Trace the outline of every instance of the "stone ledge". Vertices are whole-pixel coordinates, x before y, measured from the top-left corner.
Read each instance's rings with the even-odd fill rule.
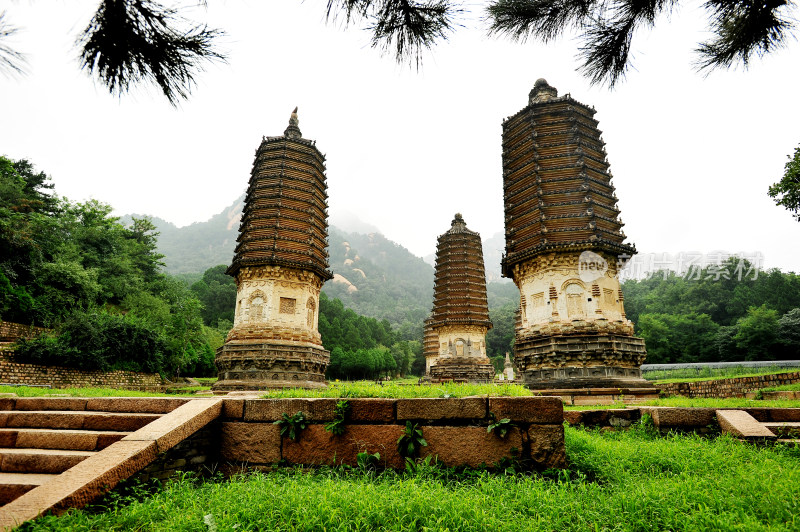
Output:
[[[397,421],[416,420],[456,420],[483,419],[487,417],[487,400],[483,397],[475,397],[471,398],[434,398],[398,399],[396,403],[396,417]]]
[[[557,397],[488,397],[488,410],[495,415],[497,419],[510,418],[512,422],[518,422],[542,424],[559,424],[563,421],[564,413],[562,401]]]
[[[311,398],[307,399],[250,399],[244,401],[243,421],[277,421],[282,419],[282,414],[286,413],[291,416],[300,411],[304,413],[306,418],[311,421],[332,421],[335,416],[335,406],[338,399],[320,398]]]

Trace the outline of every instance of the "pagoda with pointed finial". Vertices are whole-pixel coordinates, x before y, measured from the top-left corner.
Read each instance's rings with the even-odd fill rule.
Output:
[[[246,196],[235,255],[227,273],[236,279],[237,291],[234,325],[216,356],[219,378],[213,389],[223,391],[295,387],[316,388],[325,387],[324,373],[329,362],[329,352],[323,348],[318,326],[319,295],[323,282],[333,277],[328,268],[327,237],[327,188],[325,174],[325,158],[312,141],[301,137],[296,107],[283,136],[264,137],[256,152]]]
[[[617,272],[627,258],[636,253],[635,246],[626,243],[605,151],[594,110],[567,95],[559,97],[557,90],[539,78],[530,93],[528,106],[503,122],[503,178],[505,213],[506,249],[502,264],[503,276],[512,278],[520,291],[520,306],[515,338],[514,358],[520,376],[530,388],[650,387],[641,377],[640,367],[646,356],[644,340],[633,336],[633,325],[626,317]]]
[[[487,356],[485,337],[492,324],[489,318],[486,291],[485,269],[480,234],[468,229],[461,215],[456,213],[450,229],[438,238],[434,283],[434,301],[431,316],[426,322],[426,364],[431,381],[452,380],[477,382],[494,380],[494,369]],[[427,351],[435,340],[437,347],[434,354]]]

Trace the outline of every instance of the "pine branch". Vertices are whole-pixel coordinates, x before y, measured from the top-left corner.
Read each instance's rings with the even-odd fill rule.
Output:
[[[711,27],[716,37],[700,44],[696,51],[701,56],[696,63],[697,70],[708,70],[719,67],[730,68],[734,63],[741,62],[746,68],[754,55],[760,57],[784,45],[787,34],[795,25],[781,15],[782,8],[788,9],[794,5],[786,0],[708,0],[704,6],[712,14]]]
[[[188,23],[176,11],[151,0],[103,0],[93,18],[78,40],[78,45],[82,47],[81,56],[81,67],[96,75],[112,94],[126,93],[132,85],[148,82],[158,85],[171,104],[176,105],[179,100],[188,98],[194,83],[194,73],[202,69],[201,65],[204,61],[225,60],[223,56],[212,47],[213,41],[224,33],[201,26],[192,26],[185,30],[176,29]]]
[[[453,19],[463,11],[452,6],[448,0],[434,0],[424,3],[419,3],[412,0],[384,0],[374,15],[374,24],[367,29],[373,31],[372,47],[381,48],[386,52],[393,51],[398,63],[408,62],[419,68],[421,64],[422,54],[425,50],[431,49],[438,39],[446,40],[449,32],[456,26]]]
[[[558,37],[570,28],[576,28],[585,26],[591,15],[597,8],[600,0],[494,0],[487,8],[487,14],[490,21],[489,34],[505,35],[513,40],[523,42],[532,37],[543,42],[548,42]]]
[[[19,28],[13,26],[6,21],[6,11],[0,12],[0,72],[5,71],[10,77],[19,74],[24,74],[27,61],[25,55],[15,49],[10,45],[5,42],[19,31]]]

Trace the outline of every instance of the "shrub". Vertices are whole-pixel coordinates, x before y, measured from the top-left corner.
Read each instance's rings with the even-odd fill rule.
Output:
[[[30,340],[20,340],[15,347],[15,357],[21,362],[72,367],[83,369],[98,369],[104,371],[119,369],[154,373],[163,371],[163,362],[167,347],[164,339],[160,333],[147,323],[137,318],[100,312],[78,312],[71,315],[59,329],[57,335],[43,335]]]

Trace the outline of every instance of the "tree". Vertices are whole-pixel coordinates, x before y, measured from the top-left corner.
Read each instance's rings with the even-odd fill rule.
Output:
[[[758,307],[752,307],[747,311],[747,315],[737,321],[737,331],[734,337],[737,347],[745,353],[745,360],[769,360],[775,358],[774,351],[778,343],[779,315],[777,311],[770,309],[765,305]]]
[[[774,200],[777,205],[782,206],[791,212],[796,219],[800,222],[800,144],[795,149],[793,156],[786,156],[790,160],[786,163],[784,174],[781,180],[769,187],[768,194]]]
[[[93,75],[113,94],[121,95],[136,84],[156,84],[172,105],[189,97],[196,73],[209,61],[224,61],[225,57],[215,49],[214,42],[224,32],[185,19],[178,11],[154,0],[101,0],[95,14],[76,41],[80,49],[81,68]],[[669,15],[677,9],[680,0],[488,0],[485,7],[491,35],[504,35],[520,42],[532,38],[546,43],[576,29],[584,40],[578,51],[583,61],[580,70],[594,83],[607,83],[612,87],[624,76],[630,66],[630,53],[634,33],[639,29],[653,27],[659,15]],[[328,0],[326,12],[328,21],[344,20],[344,26],[358,24],[371,33],[371,46],[390,54],[399,62],[419,67],[423,53],[448,37],[464,20],[466,11],[457,0]],[[704,5],[709,14],[710,40],[699,44],[697,66],[700,70],[730,67],[740,63],[746,67],[754,56],[760,57],[782,47],[792,36],[792,3],[787,0],[706,0]],[[0,70],[16,73],[24,70],[24,56],[6,43],[17,30],[0,11]]]
[[[800,308],[796,308],[782,315],[779,321],[778,328],[778,338],[784,349],[785,358],[792,359],[800,356]]]
[[[191,286],[192,291],[203,305],[202,314],[205,325],[210,326],[217,326],[220,320],[226,320],[232,322],[234,319],[237,290],[235,281],[232,277],[225,274],[227,267],[223,265],[218,265],[205,271],[202,279]]]

